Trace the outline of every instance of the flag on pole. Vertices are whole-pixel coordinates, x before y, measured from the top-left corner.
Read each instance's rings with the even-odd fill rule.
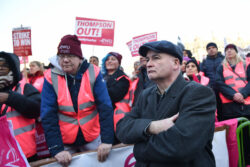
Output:
[[[183,52],[185,49],[185,47],[181,40],[182,39],[178,36],[177,42],[177,46],[179,46],[179,47]]]

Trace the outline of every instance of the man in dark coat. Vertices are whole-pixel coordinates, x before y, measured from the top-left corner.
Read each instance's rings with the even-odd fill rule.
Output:
[[[212,142],[214,130],[214,126],[216,105],[215,97],[213,91],[209,88],[194,82],[186,82],[183,78],[180,72],[182,57],[182,52],[177,46],[170,42],[166,41],[147,42],[139,48],[139,53],[148,59],[147,68],[148,77],[156,83],[156,85],[145,90],[141,93],[135,106],[125,117],[118,122],[117,127],[117,136],[120,141],[127,144],[134,144],[134,155],[136,159],[136,167],[141,167],[145,166],[154,167],[205,167],[214,167],[215,163],[214,156],[212,152]]]
[[[209,78],[209,88],[210,86],[213,90],[216,96],[217,106],[218,119],[221,120],[222,120],[221,116],[222,108],[222,103],[220,99],[219,94],[218,88],[217,88],[215,83],[216,71],[217,67],[221,64],[224,58],[224,56],[218,50],[216,43],[212,42],[211,42],[206,45],[206,49],[208,54],[205,60],[201,63],[200,68],[201,72],[203,72],[205,76]]]
[[[138,80],[134,94],[134,99],[132,107],[133,106],[135,105],[138,98],[141,92],[145,89],[150,87],[154,85],[154,82],[150,80],[149,79],[147,74],[146,65],[146,58],[142,56],[140,58],[140,64],[139,73],[137,74]]]

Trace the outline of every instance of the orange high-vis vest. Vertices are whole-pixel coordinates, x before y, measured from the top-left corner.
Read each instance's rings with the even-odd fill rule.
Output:
[[[200,83],[201,84],[205,86],[207,86],[209,83],[209,78],[204,76],[200,75],[201,78]]]
[[[115,107],[116,107],[114,111],[114,129],[116,132],[116,125],[119,120],[125,116],[125,113],[132,111],[131,110],[133,100],[133,96],[132,85],[131,81],[127,76],[123,75],[116,79],[117,81],[124,77],[129,81],[129,85],[130,85],[127,93],[122,100],[116,103],[115,102]]]
[[[9,107],[8,107],[6,111],[6,115],[8,120],[10,120],[13,126],[14,133],[15,137],[19,144],[26,157],[28,158],[35,155],[36,153],[35,131],[35,119],[32,119],[26,118],[23,116],[13,108]],[[23,90],[24,86],[23,84],[17,88],[17,92],[21,94],[23,94]],[[6,106],[4,103],[1,110],[4,110]],[[13,91],[15,89],[14,87]]]
[[[250,57],[246,57],[246,64],[250,64]]]
[[[41,93],[42,91],[44,80],[44,76],[39,76],[41,77],[38,77],[32,85]]]
[[[69,90],[65,79],[64,75],[55,68],[50,71],[52,72],[47,72],[45,76],[48,82],[52,84],[57,95],[59,124],[63,142],[65,144],[71,144],[75,142],[77,135],[78,129],[80,128],[86,141],[90,142],[96,139],[100,134],[99,114],[98,114],[93,93],[93,89],[96,78],[100,72],[99,68],[90,64],[88,69],[86,71],[82,76],[80,88],[78,95],[78,112],[75,111],[73,105]]]
[[[133,81],[132,82],[131,87],[132,101],[132,105],[133,105],[135,97],[135,92],[137,88],[139,81],[139,77],[138,77]]]
[[[226,84],[232,88],[237,92],[241,91],[239,90],[245,87],[248,82],[247,79],[246,72],[246,68],[244,68],[244,66],[248,67],[248,64],[246,65],[243,64],[243,62],[241,62],[236,65],[234,73],[233,71],[229,64],[226,65],[228,66],[227,68],[224,64],[223,67],[223,75],[225,80],[225,84]],[[220,97],[222,101],[222,103],[230,103],[234,101],[228,99],[221,93],[220,92]],[[245,104],[248,105],[250,104],[250,96],[248,96],[245,100]],[[238,75],[234,74],[237,73]]]

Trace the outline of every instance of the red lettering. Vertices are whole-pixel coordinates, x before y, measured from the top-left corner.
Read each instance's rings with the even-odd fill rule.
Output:
[[[85,28],[79,27],[81,28],[78,28],[76,32],[78,34],[76,35],[82,36],[97,37],[101,34],[99,34],[99,29],[95,28]]]
[[[84,30],[82,29],[84,28],[78,28],[77,31],[77,35],[82,35]]]
[[[125,161],[124,167],[134,167],[134,166],[136,162],[132,159],[134,158],[134,154],[132,152],[127,158]]]

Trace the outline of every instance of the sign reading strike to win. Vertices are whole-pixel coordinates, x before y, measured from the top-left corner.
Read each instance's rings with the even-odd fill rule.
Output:
[[[157,41],[157,32],[153,32],[155,33],[151,33],[139,36],[133,38],[132,41],[128,42],[127,44],[131,52],[132,56],[139,56],[139,53],[138,53],[140,46],[144,44],[145,43],[155,41]]]
[[[31,29],[29,28],[14,28],[12,32],[13,46],[14,54],[16,54],[18,56],[28,56],[32,55],[31,44]]]
[[[107,46],[113,46],[114,40],[114,32],[115,22],[113,21],[101,20],[85,18],[76,17],[75,29],[75,33],[78,37],[82,44],[96,45]]]

